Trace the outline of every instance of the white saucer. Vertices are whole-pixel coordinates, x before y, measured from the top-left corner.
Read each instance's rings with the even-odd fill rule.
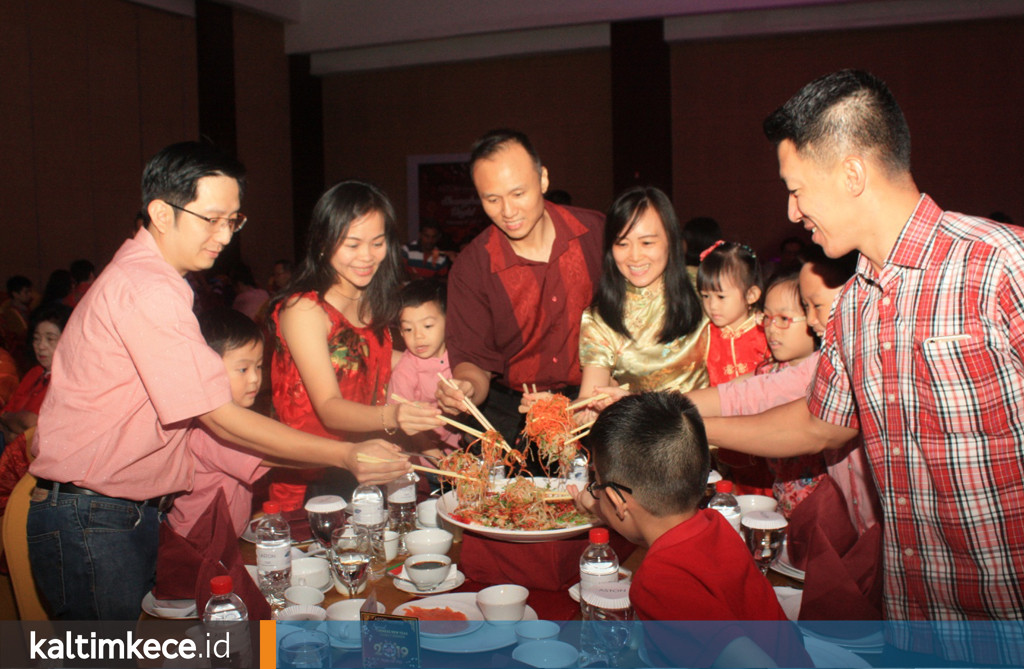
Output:
[[[449,592],[460,587],[465,583],[466,579],[465,575],[461,571],[457,571],[454,579],[449,578],[434,588],[429,590],[418,590],[414,584],[398,578],[394,578],[394,584],[397,589],[413,595],[422,597]]]
[[[156,618],[180,620],[199,618],[195,600],[157,600],[151,591],[146,593],[141,605],[144,612]]]
[[[794,579],[800,582],[804,582],[805,578],[805,571],[799,569],[795,567],[790,563],[788,553],[788,543],[784,542],[778,556],[774,562],[770,565],[770,569],[776,572]]]
[[[437,652],[463,654],[494,651],[517,643],[515,625],[486,623],[470,633],[459,636],[440,637],[421,635],[421,648]],[[431,603],[437,606],[459,605],[476,608],[476,593],[451,593],[434,597]],[[538,615],[532,607],[526,606],[522,621],[539,620]],[[427,600],[407,604],[420,605]]]
[[[580,584],[576,583],[569,588],[568,593],[574,601],[579,602],[580,600]],[[632,578],[632,571],[624,567],[620,567],[619,574],[619,580],[627,580]]]

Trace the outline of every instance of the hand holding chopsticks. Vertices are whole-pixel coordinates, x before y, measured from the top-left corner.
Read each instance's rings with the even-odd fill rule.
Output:
[[[470,477],[456,472],[447,471],[419,465],[410,465],[413,470],[437,474],[437,475],[452,478],[459,478],[469,480],[475,480]],[[361,462],[377,464],[388,462],[388,459],[383,458],[363,453],[359,453],[356,458]]]

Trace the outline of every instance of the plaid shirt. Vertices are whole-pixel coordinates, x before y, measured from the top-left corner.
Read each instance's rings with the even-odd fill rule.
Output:
[[[829,324],[809,406],[824,421],[861,429],[884,508],[885,533],[884,552],[886,617],[893,620],[1020,619],[1024,616],[1024,257],[1024,237],[1014,228],[942,210],[925,194],[878,274],[862,256],[854,279],[847,284]]]

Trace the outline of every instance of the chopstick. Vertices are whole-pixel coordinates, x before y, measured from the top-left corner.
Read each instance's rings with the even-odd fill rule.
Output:
[[[577,434],[564,442],[564,444],[569,444],[573,442],[577,441],[589,435],[590,431],[588,428],[586,431]]]
[[[568,410],[574,411],[587,405],[592,402],[608,399],[609,395],[605,393],[601,393],[596,395],[578,400],[575,402],[569,405]]]
[[[437,475],[452,478],[459,478],[474,481],[477,479],[455,472],[447,471],[414,464],[410,465],[413,470],[437,474]],[[357,460],[361,462],[378,464],[393,461],[363,453],[357,453]]]
[[[576,433],[585,430],[589,430],[593,425],[597,421],[590,421],[590,422],[580,425],[573,429],[570,433]]]
[[[464,397],[464,403],[471,415],[483,426],[486,431],[498,432],[490,422],[485,417],[476,406],[469,398]],[[438,371],[437,375],[441,381],[451,389],[459,390],[452,380],[445,377]],[[498,444],[507,452],[511,452],[511,446],[502,438]],[[482,434],[477,438],[483,438]]]
[[[447,424],[472,436],[482,439],[484,435],[483,433],[471,427],[447,417],[446,415],[441,414],[438,418]],[[401,403],[412,403],[409,401],[396,394],[392,393],[391,395],[392,399]]]

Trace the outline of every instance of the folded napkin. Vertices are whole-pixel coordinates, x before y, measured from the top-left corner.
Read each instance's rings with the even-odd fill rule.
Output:
[[[308,514],[301,506],[300,508],[288,511],[282,513],[283,518],[289,523],[291,536],[292,540],[296,542],[301,543],[311,540],[313,537],[308,518]]]
[[[232,577],[235,592],[246,604],[250,620],[270,619],[271,609],[248,573],[238,547],[238,540],[223,492],[219,490],[214,501],[185,537],[172,530],[169,523],[161,523],[157,565],[156,584],[152,593],[158,599],[194,599],[199,612],[203,611],[210,596],[210,578],[226,574]]]
[[[831,478],[826,476],[811,495],[799,505],[792,515],[789,528],[789,553],[794,565],[806,572],[799,620],[880,620],[882,578],[881,555],[881,525],[876,524],[860,537],[852,526],[842,494]],[[857,629],[850,632],[858,636]]]
[[[567,591],[570,586],[579,580],[579,558],[590,543],[586,533],[574,538],[537,543],[514,543],[488,538],[466,531],[463,537],[463,545],[460,558],[462,571],[470,579],[485,584],[517,583],[531,590]],[[631,543],[610,529],[610,544],[622,563],[636,547]]]

